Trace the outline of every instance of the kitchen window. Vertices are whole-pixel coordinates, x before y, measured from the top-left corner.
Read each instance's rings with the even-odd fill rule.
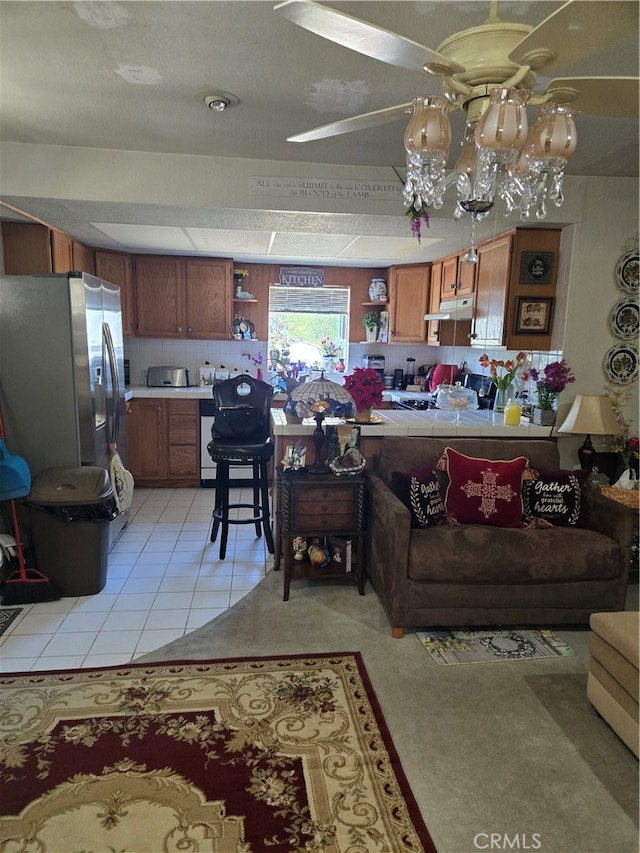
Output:
[[[348,366],[349,316],[350,288],[345,286],[313,288],[289,287],[271,284],[269,299],[269,319],[268,368],[273,373],[285,371],[289,374],[327,367],[325,356],[329,350],[334,354],[334,361],[328,369],[332,369],[341,361]]]

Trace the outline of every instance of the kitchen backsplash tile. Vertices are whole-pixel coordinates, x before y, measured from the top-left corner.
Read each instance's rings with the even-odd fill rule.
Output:
[[[267,343],[255,341],[203,341],[125,338],[125,356],[130,362],[131,385],[146,385],[147,367],[164,365],[186,367],[190,372],[190,383],[197,386],[199,380],[199,367],[207,362],[213,365],[243,372],[248,369],[254,376],[257,368],[252,360],[261,352],[263,360],[263,372],[266,378]],[[361,365],[363,354],[379,354],[385,356],[385,372],[392,373],[395,368],[405,368],[407,357],[416,358],[416,367],[440,363],[464,364],[467,372],[482,373],[478,360],[482,352],[474,348],[433,347],[418,345],[395,345],[351,344],[349,350],[349,370]],[[562,359],[562,351],[542,352],[529,352],[531,365],[540,371],[550,362]],[[490,358],[508,359],[516,354],[500,350],[488,353]],[[529,382],[529,390],[534,391],[534,385]],[[248,352],[251,357],[242,356]]]

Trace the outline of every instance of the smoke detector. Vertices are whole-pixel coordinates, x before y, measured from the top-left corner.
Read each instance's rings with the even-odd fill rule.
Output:
[[[228,108],[236,106],[239,102],[239,98],[231,93],[221,91],[217,91],[204,97],[204,101],[207,106],[210,109],[215,112],[223,112]]]

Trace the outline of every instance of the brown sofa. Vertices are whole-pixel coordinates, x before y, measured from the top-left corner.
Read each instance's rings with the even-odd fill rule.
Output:
[[[465,439],[385,437],[368,475],[368,537],[367,566],[370,580],[382,603],[396,638],[402,637],[408,627],[491,625],[543,625],[588,623],[592,612],[624,610],[633,537],[633,519],[624,507],[603,497],[596,488],[583,488],[584,518],[580,526],[555,526],[545,529],[495,527],[483,524],[440,525],[423,529],[410,528],[410,512],[391,490],[392,471],[409,471],[424,462],[435,465],[447,446],[473,458],[508,459],[525,455],[533,468],[559,469],[559,455],[555,442],[544,440]]]

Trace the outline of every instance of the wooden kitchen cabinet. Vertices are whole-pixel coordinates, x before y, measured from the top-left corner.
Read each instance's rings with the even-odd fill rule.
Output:
[[[506,234],[489,243],[478,247],[478,258],[476,276],[476,292],[472,336],[472,345],[486,349],[495,346],[503,346],[506,315],[507,295],[512,245],[512,234]]]
[[[431,265],[431,279],[430,294],[428,310],[429,313],[435,313],[439,310],[441,299],[441,289],[443,261],[439,261]],[[440,321],[436,320],[431,320],[427,322],[427,342],[429,345],[436,346],[440,345]]]
[[[471,332],[471,320],[428,320],[427,325],[427,344],[434,346],[468,346]],[[442,302],[448,301],[442,299],[442,289],[441,285],[444,265],[444,261],[433,263],[431,269],[431,282],[429,306],[429,313],[438,313]]]
[[[78,271],[83,271],[95,276],[95,252],[93,248],[87,247],[75,241],[72,241],[72,269]]]
[[[68,235],[38,223],[24,223],[4,222],[2,228],[5,275],[27,275],[39,273],[64,273],[75,269],[92,273],[92,269],[84,269],[85,254],[91,251],[80,244],[75,244],[78,265],[74,265],[74,243]]]
[[[191,338],[210,340],[225,340],[229,339],[232,316],[232,261],[223,259],[187,259],[185,276],[187,325],[187,336]]]
[[[202,259],[161,256],[137,255],[134,260],[135,278],[135,300],[137,315],[137,336],[142,337],[165,338],[222,339],[226,340],[230,337],[232,286],[232,261],[228,259]]]
[[[450,256],[442,260],[442,269],[440,295],[442,301],[468,297],[473,295],[475,287],[475,264],[465,264],[462,260],[467,251],[458,255]]]
[[[135,335],[135,322],[133,285],[132,276],[132,263],[130,254],[96,250],[95,255],[95,267],[97,276],[120,286],[123,334],[127,336]]]
[[[141,486],[199,486],[199,421],[197,400],[174,400],[163,398],[140,398],[131,400],[127,405],[128,466],[137,484]]]
[[[429,305],[430,265],[419,264],[417,265],[394,266],[390,268],[388,285],[389,293],[390,330],[389,343],[417,342],[426,343],[426,322],[424,318]]]
[[[561,231],[557,229],[518,228],[478,247],[478,262],[476,266],[476,291],[471,346],[487,349],[493,346],[505,346],[510,350],[548,350],[551,346],[551,324],[547,332],[523,332],[515,322],[521,299],[534,302],[538,298],[544,299],[547,310],[552,314],[555,298]],[[537,282],[522,269],[529,258],[542,260],[546,266],[545,281]]]

